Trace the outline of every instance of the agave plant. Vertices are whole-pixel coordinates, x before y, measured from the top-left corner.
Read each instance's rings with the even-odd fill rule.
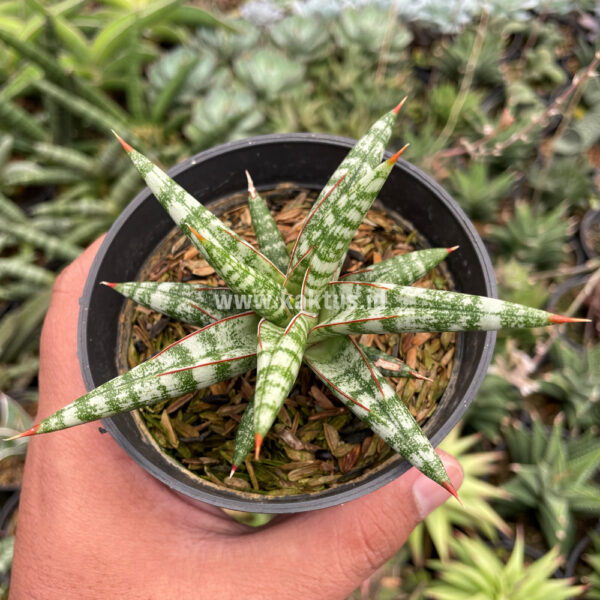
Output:
[[[293,385],[303,360],[337,397],[389,445],[434,481],[455,494],[441,460],[403,402],[352,334],[368,333],[487,330],[505,327],[536,327],[573,320],[495,299],[410,286],[457,248],[431,248],[392,258],[341,280],[337,277],[354,234],[403,150],[380,162],[402,102],[373,124],[335,171],[306,218],[294,245],[289,252],[267,207],[249,178],[249,204],[260,251],[243,240],[142,154],[120,139],[123,147],[159,202],[228,286],[224,288],[196,288],[187,284],[151,282],[107,284],[131,299],[201,328],[171,345],[147,361],[91,391],[20,435],[24,436],[47,433],[144,406],[200,389],[257,367],[254,399],[241,420],[231,473],[254,446],[257,459],[263,441]],[[226,298],[244,300],[246,310],[228,308]],[[405,368],[404,374],[415,377],[418,373]]]

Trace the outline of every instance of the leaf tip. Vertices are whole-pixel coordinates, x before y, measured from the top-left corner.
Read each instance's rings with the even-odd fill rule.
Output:
[[[256,433],[255,436],[255,460],[259,459],[261,447],[263,442],[263,437],[260,433]]]
[[[37,433],[41,425],[41,424],[38,423],[33,426],[29,429],[23,432],[11,437],[3,439],[5,440],[3,441],[10,441],[34,435]]]
[[[129,153],[129,152],[133,151],[133,149],[131,145],[130,145],[126,142],[113,130],[111,130],[117,139],[121,144],[125,151]]]
[[[250,196],[252,199],[256,198],[257,194],[253,181],[250,175],[248,170],[244,170],[247,178],[248,186],[248,192]]]
[[[454,496],[459,503],[464,507],[463,503],[460,499],[456,490],[450,481],[443,481],[441,485],[453,496]]]
[[[461,246],[457,245],[452,247],[447,248],[447,250],[448,254],[449,254],[457,250]]]
[[[237,469],[237,465],[233,464],[231,468],[230,475],[229,473],[229,478],[232,478]]]
[[[116,287],[117,283],[109,282],[105,281],[101,281],[100,284],[100,285],[104,285],[114,289]]]
[[[549,322],[552,324],[580,323],[591,322],[591,319],[583,318],[577,318],[571,317],[555,314],[551,314],[549,317]]]
[[[405,96],[398,104],[393,110],[393,113],[397,115],[399,113],[407,99],[407,96]]]
[[[409,146],[408,142],[397,152],[391,157],[387,160],[388,165],[393,165],[399,158]]]

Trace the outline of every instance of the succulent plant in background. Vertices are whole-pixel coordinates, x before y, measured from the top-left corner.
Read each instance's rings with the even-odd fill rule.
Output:
[[[556,342],[551,349],[551,358],[555,368],[544,376],[539,382],[539,391],[544,394],[562,403],[568,427],[582,430],[600,426],[600,345],[584,349],[583,352],[578,352],[567,343]]]
[[[587,597],[591,600],[600,600],[600,536],[597,530],[592,536],[592,546],[583,557],[586,563],[591,567],[592,571],[582,579],[588,584]]]
[[[91,391],[20,435],[25,436],[51,432],[189,393],[257,367],[254,399],[242,417],[233,458],[232,474],[254,445],[257,459],[263,441],[293,385],[303,360],[334,394],[392,448],[449,492],[456,493],[437,454],[406,406],[352,334],[482,330],[519,327],[534,327],[574,321],[565,317],[495,299],[409,286],[457,248],[431,248],[388,259],[342,280],[337,280],[352,238],[404,148],[388,159],[380,162],[401,104],[381,117],[357,143],[330,178],[304,222],[291,252],[284,244],[274,220],[249,178],[250,210],[261,252],[243,240],[143,155],[121,140],[129,157],[163,207],[226,284],[226,288],[196,288],[186,284],[150,282],[107,284],[130,298],[179,319],[202,327],[140,365]],[[242,312],[230,313],[241,299],[245,305]],[[420,376],[416,371],[406,368],[405,376]]]
[[[269,33],[275,44],[288,53],[293,58],[303,62],[324,59],[331,50],[331,39],[328,31],[321,19],[312,19],[299,16],[292,16],[278,23],[269,29]]]
[[[575,439],[564,440],[562,423],[557,419],[549,433],[539,419],[534,419],[530,432],[519,423],[504,433],[516,475],[503,486],[511,495],[511,501],[501,503],[502,512],[527,509],[534,509],[543,533],[549,546],[559,545],[562,552],[567,552],[573,542],[576,515],[594,516],[600,514],[600,486],[592,480],[600,462],[600,447],[594,434],[590,432]]]
[[[487,374],[473,402],[465,414],[464,422],[493,443],[499,440],[502,425],[509,419],[510,411],[515,409],[522,398],[518,389],[504,378],[493,374]]]
[[[546,206],[552,208],[561,203],[566,203],[573,207],[588,208],[590,198],[594,192],[593,177],[593,169],[584,156],[556,158],[547,166],[534,166],[528,175],[529,184],[540,193],[540,198]]]
[[[488,165],[484,162],[472,162],[465,170],[453,170],[450,175],[450,182],[456,198],[461,206],[470,217],[477,221],[491,221],[499,207],[500,202],[508,197],[514,178],[513,174],[507,171],[496,176],[490,175]]]
[[[514,258],[522,263],[526,263],[539,270],[556,268],[565,257],[565,246],[569,231],[569,224],[564,215],[564,206],[560,205],[548,212],[541,210],[541,207],[533,207],[524,201],[515,203],[515,210],[513,218],[501,225],[494,225],[490,230],[488,237],[491,242],[495,244],[499,255]]]
[[[502,456],[502,452],[469,452],[481,437],[477,434],[460,437],[462,427],[458,425],[439,446],[458,460],[462,466],[464,477],[460,492],[464,506],[454,503],[441,505],[422,522],[410,535],[409,542],[414,562],[418,565],[424,565],[424,546],[423,539],[426,533],[431,540],[439,558],[443,561],[448,560],[451,550],[450,542],[455,535],[454,527],[474,532],[479,531],[492,540],[497,539],[498,530],[509,536],[512,532],[506,523],[496,512],[489,502],[493,499],[508,498],[509,494],[504,490],[488,483],[484,478],[498,471],[498,461]]]
[[[358,10],[349,9],[341,12],[337,25],[334,29],[334,35],[340,48],[344,48],[352,51],[377,57],[385,62],[397,62],[402,58],[404,50],[408,47],[412,40],[412,35],[408,29],[398,21],[396,15],[390,15],[389,11],[375,5],[368,5]],[[389,40],[383,35],[374,35],[374,32],[380,31],[387,21],[390,28]]]
[[[522,533],[518,533],[511,555],[505,563],[482,539],[468,537],[463,535],[449,541],[456,559],[447,562],[430,560],[429,565],[439,572],[439,581],[435,581],[427,588],[427,596],[436,600],[566,600],[577,596],[584,590],[584,586],[575,586],[571,579],[557,579],[552,577],[561,561],[557,549],[552,550],[528,566],[525,562],[525,546]]]

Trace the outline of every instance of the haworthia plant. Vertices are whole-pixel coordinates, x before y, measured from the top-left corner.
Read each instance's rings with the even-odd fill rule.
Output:
[[[260,198],[248,173],[250,214],[260,251],[239,237],[163,171],[121,139],[122,146],[162,206],[227,285],[223,288],[202,287],[189,283],[149,282],[106,283],[112,288],[144,306],[201,328],[143,363],[90,392],[18,436],[50,432],[160,401],[209,386],[255,367],[257,372],[254,396],[243,414],[233,454],[231,477],[255,445],[257,460],[262,442],[294,384],[303,360],[335,396],[413,465],[450,492],[456,494],[441,461],[403,401],[387,381],[385,376],[424,377],[397,359],[357,343],[349,334],[371,332],[478,330],[538,326],[576,320],[502,301],[452,292],[408,287],[438,264],[457,247],[421,250],[389,259],[337,281],[350,241],[388,176],[401,152],[381,163],[401,103],[375,123],[336,169],[306,218],[290,254],[265,202]],[[11,269],[6,258],[0,268]]]

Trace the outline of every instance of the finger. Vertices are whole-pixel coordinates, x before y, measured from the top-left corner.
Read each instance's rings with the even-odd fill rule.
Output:
[[[324,510],[300,515],[259,532],[247,540],[248,545],[257,545],[251,555],[270,567],[275,572],[288,572],[289,590],[260,590],[264,597],[293,598],[345,598],[404,544],[414,527],[437,507],[451,497],[447,491],[413,468],[400,478],[378,490],[354,501]],[[453,485],[458,488],[462,481],[462,470],[455,458],[439,451]],[[302,577],[293,576],[302,572]]]

